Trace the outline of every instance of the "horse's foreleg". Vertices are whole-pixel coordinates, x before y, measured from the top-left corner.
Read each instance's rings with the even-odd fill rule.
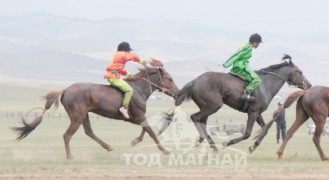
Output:
[[[259,116],[256,120],[257,123],[262,127],[266,124],[262,116],[263,115],[259,115]]]
[[[206,137],[202,137],[201,136],[197,137],[197,138],[195,142],[195,146],[198,147],[201,145],[205,138]]]
[[[204,132],[206,138],[210,146],[216,154],[218,151],[218,149],[215,144],[211,137],[208,133],[207,131],[207,127],[206,126],[208,117],[203,119],[202,118],[202,122],[201,125],[202,123],[202,128]]]
[[[235,144],[241,141],[249,138],[251,134],[253,127],[254,123],[258,117],[260,115],[257,113],[250,113],[248,116],[247,124],[246,129],[246,130],[243,136],[229,141],[230,142],[224,142],[223,145],[225,147],[230,145]]]
[[[105,149],[108,151],[111,151],[112,149],[112,147],[101,140],[95,135],[91,127],[90,120],[89,121],[89,117],[87,114],[86,118],[83,123],[84,130],[86,135],[88,136],[94,140],[99,144]]]
[[[159,149],[160,150],[165,154],[170,154],[170,151],[166,150],[163,146],[158,139],[156,135],[149,125],[147,121],[148,120],[146,120],[141,123],[141,124],[143,128],[143,130],[147,132],[155,142],[157,145]]]
[[[143,127],[141,134],[131,142],[131,145],[134,146],[142,141],[143,141],[144,136],[146,131],[145,130]]]
[[[260,137],[255,141],[254,145],[249,147],[249,150],[251,154],[257,147],[261,142],[266,135],[266,133],[264,136]],[[256,119],[256,121],[261,127],[264,127],[265,123],[263,118],[262,115],[258,115],[260,116]]]

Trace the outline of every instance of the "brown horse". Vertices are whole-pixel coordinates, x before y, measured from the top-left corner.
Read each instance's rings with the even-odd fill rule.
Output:
[[[286,136],[284,140],[277,153],[278,155],[278,159],[281,160],[284,149],[290,139],[299,127],[311,117],[315,124],[316,128],[313,138],[313,141],[317,149],[322,160],[329,160],[329,158],[325,156],[322,149],[320,145],[320,138],[324,127],[326,122],[326,119],[329,115],[329,88],[321,86],[315,86],[311,88],[303,91],[298,91],[290,95],[287,99],[284,104],[284,108],[288,108],[298,98],[296,106],[296,117],[295,121],[287,132]]]
[[[154,91],[159,90],[171,96],[179,90],[168,72],[163,68],[163,64],[157,60],[152,60],[151,65],[156,65],[156,68],[150,68],[140,69],[139,73],[132,77],[127,78],[126,80],[132,87],[134,89],[133,96],[129,105],[129,111],[130,119],[125,119],[121,113],[117,110],[120,108],[123,96],[122,92],[112,86],[89,83],[76,83],[65,89],[60,91],[54,91],[49,93],[45,96],[46,102],[44,109],[41,115],[29,124],[24,118],[22,119],[23,127],[14,127],[13,130],[18,132],[17,140],[20,140],[24,138],[36,128],[41,122],[46,111],[55,103],[55,107],[58,107],[60,98],[61,102],[69,116],[71,123],[64,135],[65,148],[67,158],[71,159],[72,157],[70,149],[70,140],[82,123],[85,133],[108,151],[112,151],[112,147],[101,140],[95,135],[91,127],[88,112],[92,112],[105,117],[127,121],[137,125],[141,125],[143,129],[140,137],[146,132],[151,136],[161,151],[166,154],[170,153],[161,144],[153,131],[149,125],[145,116],[146,108],[146,102],[148,98]]]

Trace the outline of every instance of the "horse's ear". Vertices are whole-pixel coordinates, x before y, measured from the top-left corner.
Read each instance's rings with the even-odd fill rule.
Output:
[[[294,66],[294,64],[292,62],[292,57],[290,55],[286,54],[285,53],[282,59],[282,61],[287,62],[286,60],[288,59],[289,61],[288,60],[289,65]]]
[[[294,64],[290,58],[289,63],[289,65],[294,67]]]
[[[163,67],[163,63],[161,61],[151,57],[150,60],[151,58],[150,64],[155,67]]]

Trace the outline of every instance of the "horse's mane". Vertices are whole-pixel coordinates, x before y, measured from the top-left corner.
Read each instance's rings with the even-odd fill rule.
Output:
[[[130,81],[130,82],[139,80],[139,79],[143,78],[147,78],[147,76],[151,76],[150,75],[155,73],[159,71],[157,68],[142,68],[144,69],[139,69],[139,72],[136,74],[132,76],[125,78],[126,81]]]
[[[266,73],[266,71],[268,72],[272,72],[284,66],[286,66],[290,64],[286,62],[283,62],[283,63],[272,65],[268,67],[260,69],[261,70],[254,71],[258,74],[262,74],[265,75],[269,73]]]

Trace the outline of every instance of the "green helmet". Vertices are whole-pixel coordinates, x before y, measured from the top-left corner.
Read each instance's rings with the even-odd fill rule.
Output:
[[[262,39],[260,35],[256,33],[254,34],[252,34],[249,39],[249,42],[251,43],[258,42],[256,43],[261,43],[262,41]]]

